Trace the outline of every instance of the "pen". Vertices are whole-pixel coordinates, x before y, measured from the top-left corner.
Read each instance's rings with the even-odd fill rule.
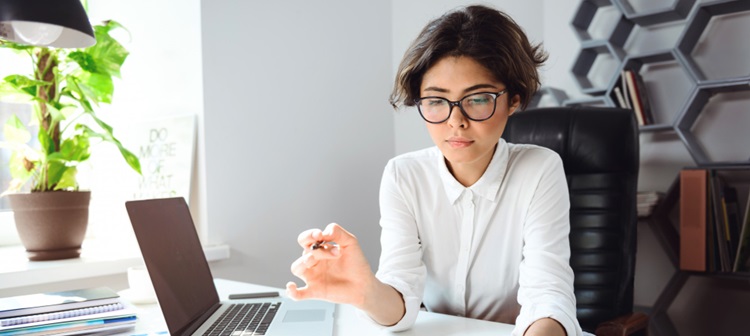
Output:
[[[230,294],[228,298],[231,300],[246,299],[259,298],[263,298],[278,297],[279,293],[275,291],[270,292],[248,293],[234,294]]]
[[[337,247],[338,245],[337,243],[329,241],[318,241],[311,246],[311,250],[317,250],[315,249],[325,248],[324,245],[329,245],[332,247]]]

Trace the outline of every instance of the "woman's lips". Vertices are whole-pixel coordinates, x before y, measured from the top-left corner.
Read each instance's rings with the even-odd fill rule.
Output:
[[[473,144],[474,141],[472,140],[460,137],[452,137],[446,140],[446,142],[453,148],[464,148],[469,146]]]

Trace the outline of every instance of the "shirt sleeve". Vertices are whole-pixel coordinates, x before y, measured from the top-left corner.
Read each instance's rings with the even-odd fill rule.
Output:
[[[549,156],[544,165],[530,205],[524,228],[524,236],[523,259],[520,266],[518,301],[522,307],[512,335],[522,335],[533,322],[542,318],[552,318],[563,326],[568,336],[581,335],[582,331],[576,318],[576,304],[573,287],[574,274],[569,264],[570,252],[569,238],[570,226],[569,217],[570,201],[566,179],[560,157],[556,154]]]
[[[394,161],[390,161],[386,167],[382,178],[379,197],[381,217],[381,246],[382,250],[376,277],[384,283],[391,286],[402,295],[405,306],[405,314],[397,324],[384,328],[390,331],[401,331],[411,328],[415,321],[421,305],[426,275],[426,271],[422,258],[422,249],[413,209],[409,205],[404,194],[404,187],[398,184],[398,178]],[[363,313],[359,315],[367,315]]]

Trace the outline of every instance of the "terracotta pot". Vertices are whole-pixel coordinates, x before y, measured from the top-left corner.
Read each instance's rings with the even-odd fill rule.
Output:
[[[56,191],[54,192],[38,192],[8,195],[11,207],[13,211],[17,230],[30,260],[53,260],[79,257],[88,222],[88,213],[90,198],[90,191]]]

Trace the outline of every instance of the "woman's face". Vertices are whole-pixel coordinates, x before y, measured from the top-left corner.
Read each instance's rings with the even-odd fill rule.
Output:
[[[494,152],[495,147],[503,132],[509,115],[519,106],[520,98],[516,95],[509,100],[506,95],[497,96],[495,112],[489,119],[482,121],[473,121],[469,119],[459,110],[458,105],[453,107],[449,119],[439,124],[426,123],[428,131],[433,141],[441,151],[451,169],[463,168],[478,169],[482,172],[486,169]],[[420,90],[420,97],[436,96],[445,98],[451,101],[457,101],[471,94],[482,92],[496,93],[506,89],[504,84],[496,80],[489,70],[471,58],[447,56],[441,59],[424,73]]]

